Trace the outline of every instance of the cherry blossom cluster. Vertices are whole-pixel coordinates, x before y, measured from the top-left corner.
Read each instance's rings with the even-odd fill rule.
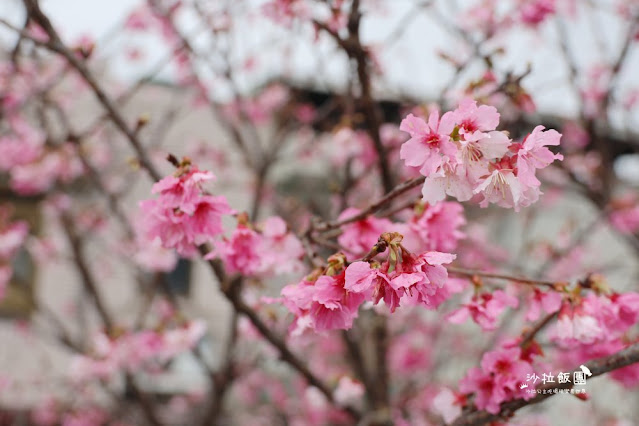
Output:
[[[266,276],[298,273],[304,269],[301,260],[304,255],[304,250],[302,244],[296,236],[288,231],[286,223],[279,217],[270,217],[257,226],[251,226],[245,214],[238,216],[238,225],[229,238],[225,238],[216,244],[214,250],[205,257],[210,259],[219,257],[224,263],[229,273],[239,273],[245,276]]]
[[[559,145],[561,135],[556,130],[544,130],[544,126],[538,126],[520,143],[513,142],[505,133],[496,131],[500,116],[495,107],[484,105],[478,105],[473,99],[463,99],[457,109],[440,116],[438,111],[432,111],[427,122],[411,113],[402,121],[400,129],[410,134],[411,138],[401,147],[400,155],[407,166],[418,168],[420,173],[426,178],[422,191],[424,201],[433,204],[443,200],[449,195],[461,201],[476,200],[483,207],[492,203],[517,210],[536,202],[541,194],[539,181],[535,175],[537,170],[545,168],[555,160],[563,159],[562,154],[555,154],[547,147]]]
[[[75,145],[68,143],[49,147],[45,143],[45,135],[31,126],[18,115],[12,117],[10,121],[11,132],[0,136],[0,172],[8,172],[10,188],[18,194],[29,195],[45,192],[52,188],[57,183],[68,183],[84,173],[84,168],[77,152]]]
[[[459,242],[465,235],[461,229],[466,223],[462,205],[456,202],[441,202],[434,205],[419,203],[402,221],[394,222],[388,219],[369,216],[362,219],[342,226],[342,232],[338,238],[338,243],[351,255],[364,255],[375,245],[382,233],[396,231],[403,235],[402,245],[412,252],[435,251],[454,252]],[[339,215],[338,220],[346,220],[359,214],[360,210],[353,208],[347,208]]]
[[[551,340],[563,350],[559,354],[560,360],[568,367],[620,351],[629,345],[633,340],[627,333],[639,318],[639,294],[634,292],[620,293],[610,292],[601,277],[592,276],[571,290],[561,286],[556,290],[542,291],[535,288],[528,297],[529,309],[525,319],[532,321],[538,319],[542,310],[549,314],[558,314],[557,322],[550,332]],[[480,367],[473,367],[459,383],[459,392],[443,391],[435,400],[437,409],[448,422],[452,421],[470,401],[468,397],[474,395],[472,401],[477,408],[493,413],[500,412],[500,403],[518,398],[529,399],[536,395],[525,391],[528,386],[522,386],[535,369],[534,360],[544,354],[536,340],[524,341],[520,339],[506,342],[499,349],[484,353]],[[470,315],[485,330],[495,330],[495,316],[508,304],[516,308],[518,299],[500,290],[489,293],[483,293],[473,296],[473,300],[451,314],[448,320],[458,322]],[[628,386],[639,384],[639,368],[633,365],[611,373],[611,377]]]
[[[566,350],[561,354],[562,361],[567,365],[605,356],[620,351],[636,340],[630,331],[639,319],[639,293],[633,292],[618,293],[609,291],[601,277],[595,276],[588,279],[585,284],[593,289],[585,293],[580,286],[571,291],[561,307],[556,324],[551,333],[551,339],[560,347]],[[610,377],[628,387],[636,386],[639,382],[639,367],[635,364],[610,373]]]
[[[341,252],[329,258],[327,267],[307,277],[299,283],[285,287],[282,291],[283,301],[287,308],[296,315],[296,326],[310,327],[317,331],[351,328],[360,306],[367,300],[376,304],[382,300],[392,313],[400,306],[423,305],[430,309],[435,309],[450,296],[450,291],[447,286],[448,274],[444,265],[452,262],[455,258],[454,254],[432,251],[413,254],[402,245],[402,235],[394,233],[383,233],[372,250],[373,255],[389,248],[386,260],[381,263],[369,260],[361,260],[349,263]]]
[[[204,191],[203,184],[214,180],[215,176],[211,172],[201,171],[195,166],[191,165],[190,160],[184,158],[174,174],[166,177],[153,185],[152,192],[159,197],[139,203],[145,218],[143,225],[150,240],[157,238],[161,241],[163,247],[176,249],[180,255],[189,257],[197,254],[197,247],[203,244],[211,242],[223,233],[222,215],[232,215],[233,211],[228,204],[225,197],[210,195]]]
[[[221,259],[229,273],[263,277],[301,272],[303,268],[302,260],[304,249],[299,239],[288,230],[286,222],[276,215],[254,225],[249,222],[247,214],[236,214],[238,223],[230,236],[225,237],[222,222],[222,216],[235,214],[224,197],[211,195],[204,190],[204,185],[216,178],[211,172],[200,170],[186,158],[178,166],[174,174],[164,178],[153,186],[152,191],[159,197],[141,202],[142,219],[136,224],[138,230],[135,259],[144,269],[155,271],[171,271],[177,259],[170,249],[175,249],[180,256],[193,256],[201,244],[212,243],[213,249],[206,255],[206,259]]]
[[[533,360],[542,353],[540,348],[537,344],[527,345],[524,349],[519,346],[517,341],[511,341],[496,350],[487,352],[482,357],[480,367],[474,367],[469,370],[466,375],[459,383],[459,391],[463,394],[474,394],[473,401],[476,407],[494,414],[498,413],[502,402],[518,398],[529,400],[537,395],[527,392],[526,387],[522,386],[530,375],[534,374]]]
[[[20,248],[22,247],[28,235],[28,225],[23,221],[10,221],[11,209],[6,206],[0,206],[0,302],[5,296],[6,288],[13,274],[12,261]]]
[[[98,333],[93,336],[89,353],[85,355],[75,355],[70,371],[74,379],[79,381],[98,380],[108,380],[113,378],[121,372],[133,372],[142,370],[151,371],[159,371],[165,363],[178,355],[194,348],[207,331],[204,321],[194,320],[175,328],[157,331],[153,330],[143,330],[136,332],[121,331],[118,336],[110,336],[103,332]]]

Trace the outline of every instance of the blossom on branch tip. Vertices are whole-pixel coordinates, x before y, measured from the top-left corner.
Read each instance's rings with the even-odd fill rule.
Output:
[[[517,166],[518,172],[517,176],[524,185],[537,187],[541,184],[535,176],[535,170],[547,167],[555,160],[563,160],[562,154],[553,154],[546,146],[558,146],[560,143],[561,135],[555,130],[551,129],[547,130],[542,126],[537,126],[524,140],[517,152]]]
[[[454,254],[432,251],[416,255],[409,252],[401,245],[402,236],[397,233],[384,233],[368,256],[374,257],[388,249],[387,259],[381,263],[374,260],[361,260],[348,264],[344,255],[339,253],[330,257],[328,267],[320,270],[295,285],[286,286],[281,292],[284,304],[296,317],[296,325],[301,318],[310,318],[314,330],[349,329],[357,315],[359,306],[367,300],[377,304],[382,300],[392,313],[401,305],[422,305],[434,310],[456,290],[447,288],[448,274],[444,265],[456,259]]]
[[[466,394],[474,393],[475,397],[473,401],[477,408],[495,414],[500,412],[500,403],[517,398],[531,399],[537,394],[527,392],[521,386],[529,375],[534,373],[531,363],[523,357],[520,347],[504,347],[485,353],[482,358],[480,367],[471,368],[459,384],[459,390]]]
[[[469,316],[484,330],[488,331],[496,329],[497,325],[497,318],[507,307],[516,308],[519,303],[517,298],[508,294],[502,290],[497,290],[491,293],[481,293],[472,297],[470,301],[454,311],[448,314],[447,318],[449,322],[457,324],[463,323]]]
[[[175,248],[178,253],[184,256],[192,256],[196,254],[198,245],[210,242],[223,233],[222,222],[222,216],[233,214],[232,210],[223,196],[213,196],[206,193],[202,187],[203,183],[215,179],[212,173],[199,171],[196,166],[191,166],[189,162],[183,163],[175,174],[164,178],[153,186],[152,193],[158,194],[158,198],[141,202],[140,206],[145,216],[144,226],[150,239],[159,238],[165,248]]]
[[[529,307],[525,317],[527,321],[536,321],[540,316],[541,310],[549,314],[559,311],[562,304],[562,294],[556,291],[549,291],[543,292],[537,288],[534,288],[528,299],[528,305]]]
[[[204,258],[209,259],[219,257],[225,265],[229,273],[239,273],[246,276],[254,276],[259,275],[266,276],[297,272],[303,268],[300,261],[303,255],[303,247],[297,237],[288,231],[285,223],[280,217],[270,217],[255,229],[248,221],[246,214],[239,214],[238,219],[238,225],[229,238],[224,238],[216,244],[214,250]]]
[[[520,143],[513,143],[505,132],[496,131],[500,116],[494,106],[478,105],[476,101],[466,98],[461,101],[457,109],[446,113],[440,119],[437,110],[431,114],[427,123],[411,114],[403,120],[400,129],[410,134],[411,138],[401,146],[400,157],[408,167],[419,167],[419,172],[426,178],[422,190],[423,201],[434,204],[444,200],[450,195],[460,201],[467,201],[476,196],[482,208],[492,203],[517,210],[536,202],[541,194],[535,172],[548,166],[556,160],[563,160],[563,155],[553,153],[546,147],[559,145],[561,135],[555,130],[544,131],[544,126],[538,126]]]

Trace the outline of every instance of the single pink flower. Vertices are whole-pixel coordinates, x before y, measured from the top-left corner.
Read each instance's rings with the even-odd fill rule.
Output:
[[[473,297],[470,302],[466,303],[460,308],[450,313],[447,317],[448,321],[457,324],[464,322],[469,316],[484,330],[488,331],[496,329],[498,316],[508,307],[515,308],[518,306],[518,299],[501,290],[497,290],[491,293],[482,293]]]
[[[495,107],[488,105],[483,105],[477,106],[477,102],[470,98],[464,98],[459,104],[458,108],[452,112],[452,119],[457,125],[459,129],[459,134],[464,136],[473,134],[476,132],[489,132],[495,130],[500,121],[500,115]]]
[[[543,292],[536,288],[530,293],[528,300],[528,305],[529,307],[525,317],[527,321],[535,321],[539,319],[541,310],[549,314],[556,312],[560,309],[562,302],[562,295],[554,290]]]
[[[512,169],[495,169],[492,173],[480,181],[479,185],[475,188],[474,193],[483,195],[484,199],[480,205],[484,207],[489,203],[494,203],[500,206],[508,208],[519,207],[523,192],[522,185],[515,175]]]
[[[215,249],[214,253],[222,259],[229,273],[233,274],[238,273],[248,276],[252,275],[257,272],[261,265],[261,254],[259,250],[261,239],[260,235],[251,229],[245,226],[239,225],[234,231],[231,237],[227,240],[217,243]]]
[[[440,119],[438,111],[433,111],[430,115],[427,123],[422,119],[410,114],[401,122],[400,130],[409,133],[411,138],[403,144],[400,150],[400,157],[407,166],[420,167],[420,173],[425,176],[429,176],[434,173],[445,163],[454,162],[457,148],[450,138],[455,125],[452,113],[447,111]]]
[[[556,160],[563,160],[562,154],[553,154],[546,146],[556,146],[560,144],[561,134],[553,129],[544,131],[544,126],[537,126],[524,140],[517,152],[517,176],[523,185],[537,187],[541,184],[535,176],[535,171],[546,167]]]
[[[555,332],[556,340],[563,344],[572,346],[576,343],[592,344],[600,340],[605,339],[605,330],[601,325],[599,321],[594,315],[584,312],[581,306],[571,306],[566,302],[560,311],[555,328]]]
[[[378,269],[372,268],[369,262],[359,261],[351,264],[346,268],[345,275],[345,283],[344,288],[351,292],[366,294],[372,291],[376,285],[377,280],[381,277],[381,273]]]
[[[460,201],[469,201],[473,196],[473,184],[468,179],[463,167],[456,166],[452,166],[448,163],[442,165],[441,169],[436,173],[426,177],[422,190],[423,201],[430,204],[436,204],[445,199],[448,194]]]
[[[310,308],[310,314],[313,319],[313,324],[316,331],[322,331],[338,329],[350,329],[354,320],[358,315],[358,308],[365,299],[363,294],[350,292],[344,288],[344,274],[336,276],[328,276],[324,275],[318,278],[314,285],[313,302]]]

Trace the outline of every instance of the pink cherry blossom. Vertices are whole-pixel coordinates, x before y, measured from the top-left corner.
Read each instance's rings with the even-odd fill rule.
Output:
[[[239,273],[250,276],[257,272],[261,265],[261,253],[258,251],[261,238],[259,234],[248,227],[240,225],[234,231],[232,235],[229,239],[216,244],[215,253],[219,255],[230,274]]]
[[[540,318],[541,309],[548,314],[556,312],[560,309],[562,302],[562,298],[561,294],[555,291],[548,291],[544,292],[536,288],[534,288],[528,299],[528,310],[526,314],[526,321],[535,321]]]
[[[363,294],[350,292],[344,288],[344,274],[332,277],[324,275],[318,278],[314,287],[313,302],[311,305],[309,313],[313,319],[313,325],[316,331],[322,331],[338,329],[348,329],[352,327],[353,320],[358,316],[358,308],[365,299]]]
[[[482,293],[472,297],[471,301],[465,304],[460,308],[450,313],[447,318],[451,323],[459,324],[463,322],[470,316],[482,329],[487,331],[496,329],[498,316],[508,307],[515,308],[518,306],[518,299],[501,290],[497,290],[491,293]]]
[[[149,330],[143,330],[135,332],[126,332],[115,338],[110,337],[103,333],[97,333],[93,336],[90,356],[81,354],[74,356],[70,372],[74,380],[81,382],[96,379],[108,380],[123,371],[131,372],[141,369],[152,371],[157,370],[160,364],[168,362],[180,354],[193,348],[206,333],[206,323],[201,320],[192,320],[182,326],[161,331]]]
[[[396,270],[404,269],[407,273],[393,273],[389,275],[390,281],[390,285],[401,297],[405,294],[416,295],[417,301],[431,308],[436,308],[443,300],[440,294],[448,278],[448,274],[446,269],[443,264],[451,263],[455,258],[454,254],[438,252],[427,252],[422,254],[412,262],[404,260],[402,267]],[[409,263],[413,270],[407,269],[405,263]]]
[[[557,340],[571,346],[576,342],[587,344],[591,344],[598,340],[603,339],[605,331],[601,326],[597,318],[594,316],[585,312],[578,307],[575,309],[566,304],[562,308],[558,317],[555,330]]]
[[[423,201],[434,205],[448,196],[454,197],[459,201],[468,201],[475,195],[483,208],[492,203],[508,208],[513,208],[517,211],[537,201],[540,194],[540,184],[535,175],[536,170],[548,167],[555,159],[562,160],[561,154],[553,154],[546,146],[559,144],[560,134],[553,130],[544,131],[540,125],[520,144],[513,144],[506,133],[495,130],[501,117],[494,106],[479,105],[472,98],[464,98],[455,110],[444,114],[440,120],[437,110],[430,115],[428,123],[410,113],[403,121],[399,129],[410,134],[411,138],[401,146],[400,157],[408,167],[418,167],[420,174],[426,177],[422,190]]]
[[[365,294],[371,291],[376,286],[377,280],[383,277],[383,274],[377,268],[371,268],[371,266],[368,262],[358,261],[351,264],[346,268],[345,275],[345,283],[344,288],[352,292]]]
[[[513,169],[505,168],[503,169],[497,168],[490,174],[481,181],[474,191],[476,194],[480,194],[484,196],[481,206],[484,207],[490,203],[494,203],[500,206],[508,208],[518,207],[523,196],[523,189],[521,183],[515,175]]]
[[[493,131],[486,133],[479,131],[472,133],[464,134],[462,139],[459,142],[461,145],[458,155],[458,163],[463,169],[469,180],[473,183],[484,174],[490,160],[500,159],[508,152],[511,141],[505,133],[497,131]]]
[[[425,205],[421,213],[416,213],[406,225],[402,224],[395,225],[395,229],[405,236],[402,242],[407,249],[413,252],[421,252],[429,250],[447,252],[453,252],[457,247],[458,243],[465,235],[460,229],[466,222],[463,213],[463,206],[455,202],[441,202],[434,205]]]
[[[373,216],[369,216],[361,220],[347,224],[342,227],[342,233],[338,238],[338,243],[350,252],[356,255],[361,255],[367,253],[377,242],[382,233],[390,231],[393,225],[388,219],[381,218],[377,218]],[[353,208],[348,208],[339,215],[338,220],[345,220],[358,214],[360,210]]]
[[[481,132],[489,132],[496,129],[500,119],[500,115],[495,107],[487,105],[483,105],[477,106],[477,102],[470,98],[464,98],[459,104],[458,108],[452,112],[452,120],[456,123],[459,128],[459,134],[464,136],[473,134],[478,131]]]
[[[496,383],[492,374],[482,371],[478,366],[470,369],[464,378],[460,381],[459,386],[460,391],[466,393],[473,393],[475,397],[474,402],[477,407],[485,410],[491,413],[495,413],[499,412],[500,404],[508,399],[507,391]]]
[[[426,177],[422,190],[423,201],[431,204],[435,204],[445,199],[447,195],[454,197],[459,201],[467,201],[471,199],[473,195],[473,186],[468,180],[465,171],[462,167],[455,167],[445,163],[438,172]]]
[[[215,249],[204,258],[209,259],[219,257],[224,263],[230,273],[240,273],[246,276],[266,276],[297,272],[302,269],[301,259],[304,253],[302,245],[298,238],[287,231],[286,224],[280,217],[271,217],[257,227],[262,228],[262,232],[255,231],[248,223],[239,223],[230,238],[225,238],[216,244]]]
[[[233,213],[224,196],[213,196],[204,193],[201,184],[214,178],[210,172],[200,172],[195,166],[186,171],[176,176],[166,177],[154,185],[153,192],[159,194],[159,198],[144,201],[139,204],[146,218],[144,225],[150,239],[159,238],[165,248],[175,248],[182,256],[194,256],[197,246],[212,241],[223,232],[221,216]]]
[[[306,315],[310,309],[313,301],[313,295],[315,291],[314,282],[304,279],[296,284],[291,284],[284,287],[281,292],[283,304],[298,318]]]
[[[517,176],[524,186],[539,186],[540,182],[535,176],[535,170],[547,167],[555,160],[563,160],[562,154],[553,154],[546,146],[555,146],[559,145],[561,136],[557,131],[552,129],[544,131],[544,126],[537,126],[524,140],[517,154],[517,167],[518,171]]]
[[[522,350],[517,347],[505,347],[485,353],[482,358],[481,368],[475,367],[469,370],[467,374],[460,382],[459,388],[462,393],[474,393],[474,402],[478,409],[483,409],[494,414],[499,412],[501,403],[516,398],[522,398],[527,400],[533,398],[536,394],[526,392],[520,388],[520,384],[525,382],[528,375],[533,373],[533,368],[529,361],[523,358]]]
[[[627,293],[613,293],[609,298],[613,315],[603,320],[608,328],[611,331],[623,332],[636,324],[639,319],[639,293],[633,292],[629,292]]]
[[[527,375],[533,373],[531,365],[527,362],[521,360],[522,354],[520,347],[514,347],[510,348],[505,348],[501,350],[488,352],[482,357],[481,366],[484,371],[491,373],[495,375],[495,380],[498,386],[509,389],[511,391],[515,391],[519,389],[519,384],[525,381]]]
[[[389,350],[389,367],[392,375],[399,377],[412,377],[416,371],[426,371],[432,367],[433,360],[434,355],[429,337],[430,330],[420,327],[406,331],[401,335],[394,338],[391,343]]]
[[[41,156],[43,151],[42,142],[39,138],[37,140],[20,138],[18,137],[7,136],[5,137],[0,137],[0,170],[5,171],[10,171],[13,167],[26,165],[35,161]]]
[[[451,423],[461,414],[463,406],[466,404],[466,397],[447,388],[442,389],[434,399],[432,405],[434,410],[442,416],[447,424]]]
[[[147,30],[150,25],[155,21],[155,19],[151,11],[145,6],[141,6],[131,12],[126,19],[124,24],[124,28],[131,31],[143,31]]]
[[[434,173],[445,163],[454,161],[458,149],[449,137],[455,126],[453,114],[449,112],[444,114],[440,119],[438,111],[433,111],[430,115],[427,123],[422,119],[410,114],[401,122],[400,129],[410,134],[411,138],[401,146],[400,157],[408,167],[420,167],[420,173],[425,176],[429,176]]]
[[[520,0],[519,11],[521,21],[525,24],[532,26],[536,26],[543,22],[547,17],[555,12],[555,0]]]

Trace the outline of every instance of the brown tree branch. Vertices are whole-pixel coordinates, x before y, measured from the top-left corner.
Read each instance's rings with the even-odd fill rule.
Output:
[[[398,185],[377,201],[373,203],[356,215],[353,216],[346,219],[323,223],[315,226],[314,230],[320,232],[324,232],[339,228],[344,225],[364,219],[370,215],[376,213],[384,208],[394,199],[416,187],[424,183],[426,177],[417,177],[404,182]]]
[[[545,286],[555,289],[558,283],[556,282],[514,276],[498,273],[492,273],[457,267],[447,267],[448,271],[453,274],[465,276],[471,278],[475,276],[496,279],[507,280],[513,282],[532,285]]]
[[[39,25],[40,25],[50,38],[48,42],[44,43],[45,47],[59,54],[66,59],[69,64],[79,73],[82,78],[91,88],[100,103],[104,108],[115,125],[125,136],[134,150],[141,167],[146,170],[151,177],[156,181],[161,179],[161,176],[154,167],[145,151],[143,146],[137,135],[128,125],[113,101],[91,73],[83,61],[82,61],[64,44],[47,16],[41,10],[37,0],[23,0],[25,7],[30,18]]]

